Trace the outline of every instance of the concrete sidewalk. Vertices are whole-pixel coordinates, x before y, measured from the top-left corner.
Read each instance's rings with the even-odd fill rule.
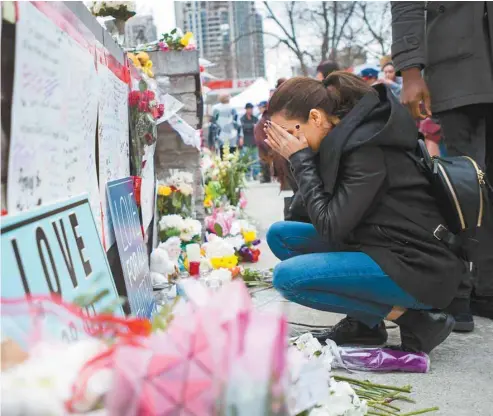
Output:
[[[439,406],[440,411],[429,414],[444,416],[493,416],[493,321],[481,318],[475,318],[476,330],[469,334],[453,334],[440,346],[431,353],[431,371],[426,374],[389,374],[363,373],[351,374],[350,377],[368,379],[376,383],[398,385],[412,385],[413,391],[412,398],[416,400],[416,406],[402,402],[396,405],[408,411]],[[247,213],[256,220],[263,237],[270,224],[283,219],[283,198],[291,193],[279,193],[279,184],[266,184],[250,183],[247,193],[248,202]],[[281,303],[286,312],[290,322],[312,325],[329,326],[333,325],[341,319],[341,315],[317,311],[285,301],[273,290],[265,290],[255,294],[254,299],[258,308],[269,308]],[[269,250],[264,240],[261,247],[261,259],[255,268],[263,269],[273,267],[278,261]],[[393,323],[388,323],[390,336],[389,343],[399,345],[399,332]],[[292,332],[301,327],[291,324]]]

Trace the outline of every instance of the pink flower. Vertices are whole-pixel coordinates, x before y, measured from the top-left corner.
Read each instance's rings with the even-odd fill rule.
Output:
[[[129,104],[132,108],[133,107],[137,106],[142,97],[140,91],[134,90],[129,93]]]
[[[169,47],[167,43],[162,41],[158,43],[159,49],[164,52],[169,51]]]
[[[149,90],[145,90],[143,93],[143,98],[147,101],[151,101],[155,99],[155,93],[153,91]]]

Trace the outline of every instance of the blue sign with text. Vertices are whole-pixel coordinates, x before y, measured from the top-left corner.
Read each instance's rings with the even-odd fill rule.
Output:
[[[87,196],[80,196],[51,205],[44,206],[22,214],[3,217],[0,224],[1,242],[1,296],[8,299],[24,297],[26,295],[46,295],[52,293],[59,295],[65,301],[70,302],[79,295],[90,295],[92,291],[106,290],[110,293],[91,306],[91,313],[96,313],[118,302],[118,295],[105,253],[100,240]],[[119,306],[114,314],[123,316],[123,310]]]
[[[107,195],[120,258],[126,285],[128,301],[133,315],[141,317],[150,317],[154,311],[155,306],[146,247],[143,240],[142,230],[137,206],[135,201],[132,177],[112,181],[107,183]]]

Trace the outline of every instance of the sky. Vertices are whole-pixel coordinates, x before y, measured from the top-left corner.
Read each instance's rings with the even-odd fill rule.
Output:
[[[157,26],[158,36],[175,28],[176,23],[175,16],[174,1],[170,0],[137,0],[137,14],[151,14],[154,18],[154,22]],[[279,77],[291,75],[291,66],[292,60],[290,56],[281,50],[276,50],[266,49],[266,72],[268,81],[273,84]],[[257,7],[260,11],[262,8],[262,2],[256,1]],[[267,39],[263,40],[268,43]],[[269,25],[267,24],[264,30]]]

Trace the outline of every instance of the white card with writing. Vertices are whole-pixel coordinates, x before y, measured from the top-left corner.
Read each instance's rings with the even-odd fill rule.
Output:
[[[85,49],[29,2],[18,2],[19,18],[16,29],[16,44],[14,86],[12,105],[12,124],[7,191],[8,209],[10,213],[20,212],[87,192],[98,230],[101,234],[100,202],[97,181],[95,159],[95,140],[98,100],[98,84],[93,55]]]
[[[107,182],[130,176],[129,147],[128,102],[128,85],[122,81],[104,65],[98,64],[98,76],[100,83],[99,108],[98,130],[99,144],[99,185],[102,208],[104,236],[104,246],[107,251],[116,242],[113,230],[109,208],[107,204],[106,189]]]

